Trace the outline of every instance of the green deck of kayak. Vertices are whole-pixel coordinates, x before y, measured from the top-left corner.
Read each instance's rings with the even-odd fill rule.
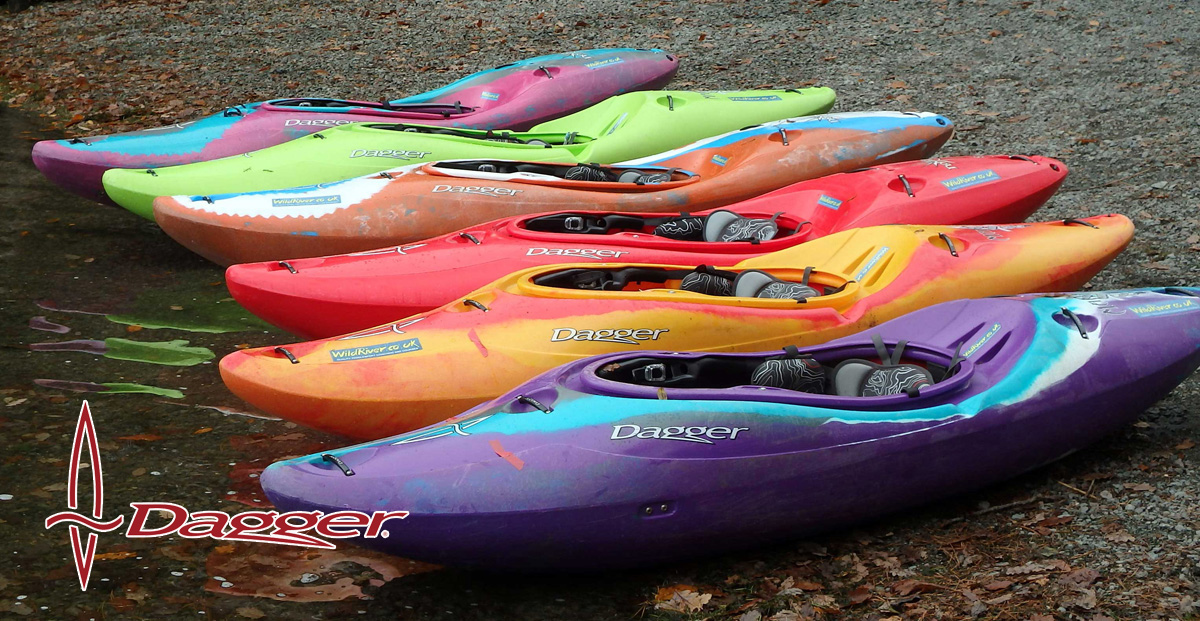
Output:
[[[708,137],[762,122],[826,112],[832,107],[836,94],[826,87],[791,90],[727,91],[718,92],[646,91],[619,95],[582,111],[538,125],[528,132],[503,132],[375,123],[347,124],[247,154],[191,164],[153,169],[111,169],[103,175],[104,190],[114,201],[144,218],[153,219],[153,198],[172,195],[211,195],[280,189],[342,180],[423,162],[453,159],[501,159],[525,161],[613,163],[660,153]]]

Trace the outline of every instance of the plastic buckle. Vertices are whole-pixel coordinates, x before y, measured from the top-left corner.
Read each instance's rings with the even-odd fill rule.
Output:
[[[638,379],[646,382],[659,383],[666,381],[667,377],[667,370],[665,365],[661,363],[654,363],[643,367],[634,371],[635,376],[640,370],[642,377]]]
[[[576,231],[581,232],[586,229],[586,223],[584,218],[579,216],[569,216],[564,221],[564,228],[569,231]]]

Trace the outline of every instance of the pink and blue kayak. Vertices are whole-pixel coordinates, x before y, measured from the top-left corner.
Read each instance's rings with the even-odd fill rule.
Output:
[[[659,49],[611,48],[541,56],[482,71],[426,93],[382,103],[323,98],[285,98],[232,106],[206,118],[127,133],[38,142],[33,149],[33,162],[46,177],[64,189],[96,201],[113,204],[105,194],[100,179],[108,168],[156,168],[205,161],[262,149],[329,128],[353,122],[410,123],[468,128],[521,130],[583,109],[612,96],[627,92],[659,88],[669,82],[678,68],[678,58]]]
[[[409,517],[385,522],[386,538],[358,539],[356,543],[412,559],[462,567],[531,570],[591,570],[648,565],[728,551],[837,528],[1015,476],[1070,454],[1125,426],[1191,375],[1200,363],[1200,288],[1161,288],[961,300],[939,304],[822,345],[750,354],[626,352],[583,359],[542,374],[497,399],[439,424],[384,440],[273,464],[260,477],[265,493],[280,510],[410,511]]]

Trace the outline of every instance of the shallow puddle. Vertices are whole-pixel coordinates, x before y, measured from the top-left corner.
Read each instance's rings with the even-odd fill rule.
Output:
[[[83,399],[89,399],[103,468],[103,519],[132,515],[131,502],[175,503],[192,511],[242,512],[272,508],[258,485],[258,474],[272,461],[346,445],[346,441],[295,426],[260,412],[231,395],[220,382],[217,360],[234,350],[296,340],[252,316],[229,298],[221,269],[177,245],[152,224],[117,208],[94,204],[58,189],[42,178],[28,158],[33,138],[42,137],[30,120],[0,107],[0,156],[8,171],[0,186],[0,259],[0,298],[0,459],[6,474],[0,481],[0,617],[51,618],[341,618],[486,618],[559,619],[569,612],[583,618],[624,617],[637,607],[644,584],[626,576],[584,580],[467,574],[382,555],[341,542],[337,551],[177,537],[125,538],[123,529],[98,535],[88,591],[81,591],[65,524],[45,529],[46,517],[68,509],[68,476],[75,425]],[[79,513],[88,513],[94,494],[86,450],[79,478]]]

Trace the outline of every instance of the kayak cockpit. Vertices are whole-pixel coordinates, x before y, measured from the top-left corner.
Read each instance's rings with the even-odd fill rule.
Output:
[[[266,106],[286,109],[290,111],[311,111],[315,112],[344,111],[355,109],[371,110],[377,112],[427,115],[432,118],[449,118],[475,113],[477,108],[462,105],[458,102],[450,103],[405,103],[371,102],[318,98],[292,98],[269,101]]]
[[[832,274],[816,272],[811,266],[802,270],[760,270],[728,271],[704,265],[691,269],[638,266],[611,268],[572,268],[552,271],[533,276],[530,280],[534,286],[564,290],[585,291],[645,292],[652,291],[686,292],[713,298],[754,298],[772,300],[787,300],[800,303],[845,292],[851,282]]]
[[[514,227],[526,231],[567,235],[599,235],[608,236],[625,233],[653,236],[661,239],[694,242],[757,244],[794,235],[812,223],[787,217],[783,213],[742,215],[726,210],[718,210],[703,216],[684,213],[659,216],[612,213],[565,212],[533,217],[515,222]]]
[[[759,400],[770,393],[770,400],[834,407],[862,407],[864,403],[887,404],[906,404],[915,399],[955,392],[965,387],[975,368],[960,351],[948,352],[939,348],[903,341],[885,342],[876,334],[870,342],[801,351],[791,346],[780,353],[744,355],[716,354],[666,355],[633,357],[599,366],[591,377],[602,381],[593,383],[604,392],[649,398]]]
[[[361,126],[371,130],[377,130],[454,137],[471,140],[506,143],[516,146],[526,146],[538,148],[548,148],[582,144],[592,142],[593,138],[573,132],[557,133],[514,132],[506,130],[478,130],[442,127],[401,123],[366,123]],[[452,167],[463,162],[438,162],[437,167]],[[503,162],[509,165],[513,162]]]
[[[629,192],[671,189],[698,179],[696,174],[681,169],[656,167],[603,166],[595,164],[563,164],[498,160],[457,160],[432,163],[422,168],[426,174],[495,181],[512,181],[554,186],[569,189]],[[576,144],[590,139],[567,135],[562,144]],[[546,145],[550,143],[531,138],[523,144]],[[497,140],[511,140],[511,136],[497,135]],[[531,134],[521,134],[528,139]]]

